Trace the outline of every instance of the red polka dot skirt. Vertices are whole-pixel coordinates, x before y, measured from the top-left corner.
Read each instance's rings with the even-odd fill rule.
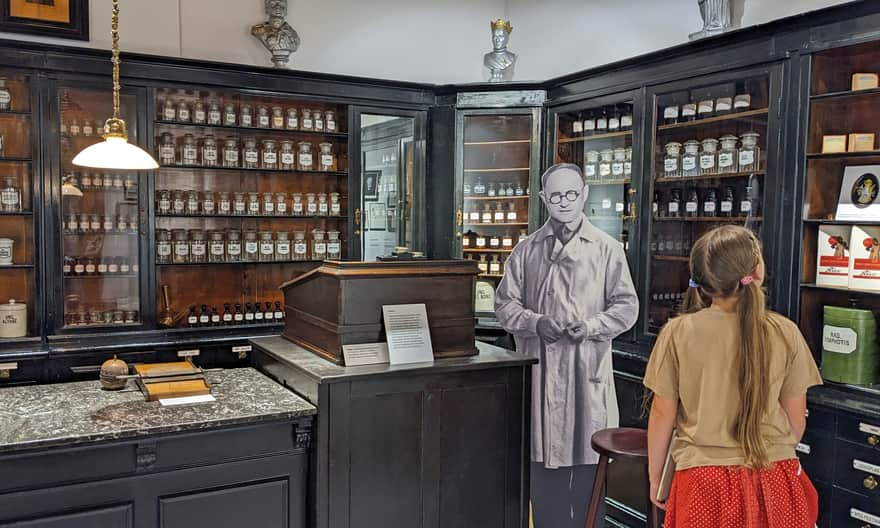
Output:
[[[818,498],[816,490],[796,459],[775,462],[770,469],[756,470],[731,466],[698,467],[676,472],[670,491],[664,528],[815,528],[818,514]]]

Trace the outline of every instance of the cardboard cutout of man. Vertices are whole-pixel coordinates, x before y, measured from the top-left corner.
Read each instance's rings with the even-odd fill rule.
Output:
[[[540,363],[533,368],[531,454],[532,465],[531,496],[536,528],[583,527],[599,457],[589,445],[594,432],[605,428],[618,426],[619,417],[612,370],[611,341],[634,325],[638,314],[638,300],[621,243],[591,225],[583,212],[589,189],[578,166],[571,164],[557,164],[543,173],[541,197],[551,218],[538,230],[517,246],[506,263],[504,275],[496,294],[496,314],[503,327],[514,336],[518,351],[540,359]]]

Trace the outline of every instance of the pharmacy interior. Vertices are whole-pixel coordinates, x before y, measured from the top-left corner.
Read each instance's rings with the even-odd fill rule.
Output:
[[[614,343],[614,373],[622,426],[644,427],[642,376],[657,332],[679,309],[689,281],[688,254],[698,236],[719,225],[738,224],[758,233],[763,245],[771,307],[799,324],[827,384],[809,392],[809,419],[798,455],[820,493],[820,527],[880,526],[880,354],[875,313],[880,307],[880,143],[877,117],[880,106],[880,7],[870,2],[853,2],[543,81],[439,85],[374,79],[124,53],[118,109],[130,143],[142,147],[159,168],[85,169],[73,159],[101,140],[115,111],[108,53],[76,47],[7,40],[0,43],[0,405],[19,420],[0,427],[0,472],[17,475],[0,486],[0,524],[15,526],[184,525],[196,511],[203,522],[282,526],[383,526],[390,514],[408,526],[528,526],[529,360],[494,345],[511,345],[494,314],[494,297],[512,249],[547,220],[539,195],[541,171],[556,163],[576,163],[591,187],[584,214],[623,246],[641,303],[637,324]],[[357,310],[382,296],[414,292],[443,315],[438,335],[460,337],[462,319],[468,320],[471,346],[457,347],[429,368],[345,367],[342,360],[285,343],[323,332],[341,340],[358,325],[381,324],[381,314]],[[133,365],[188,361],[200,372],[172,372],[178,383],[201,383],[212,374],[218,404],[173,416],[148,413],[140,391],[95,392],[101,364],[114,357]],[[609,468],[606,503],[609,526],[645,526],[644,465],[621,460]],[[38,400],[90,423],[93,430],[62,420],[41,433],[26,426]],[[397,254],[429,257],[427,271],[402,271],[400,259],[377,269],[343,265]],[[358,289],[356,279],[382,280],[407,275],[405,285]],[[64,475],[29,468],[63,464]],[[401,500],[382,505],[381,495],[400,494]],[[444,287],[425,285],[424,272]]]

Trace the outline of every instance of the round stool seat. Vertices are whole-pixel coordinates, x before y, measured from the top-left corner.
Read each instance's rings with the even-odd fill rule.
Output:
[[[622,458],[643,459],[647,458],[647,431],[643,429],[629,428],[610,428],[596,432],[591,439],[592,448],[601,456],[612,458]]]

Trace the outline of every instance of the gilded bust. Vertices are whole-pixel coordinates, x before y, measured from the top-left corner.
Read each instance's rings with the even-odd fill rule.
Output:
[[[489,23],[492,31],[492,37],[493,51],[484,55],[484,66],[490,71],[489,82],[500,82],[513,80],[514,67],[517,57],[514,53],[507,50],[507,45],[509,40],[509,36],[513,29],[509,21],[504,21],[499,19]]]
[[[276,67],[281,68],[286,67],[291,54],[297,50],[300,44],[300,39],[296,31],[285,20],[287,13],[287,0],[265,0],[265,9],[269,21],[252,26],[251,31],[252,35],[260,40],[272,55],[271,60]]]

